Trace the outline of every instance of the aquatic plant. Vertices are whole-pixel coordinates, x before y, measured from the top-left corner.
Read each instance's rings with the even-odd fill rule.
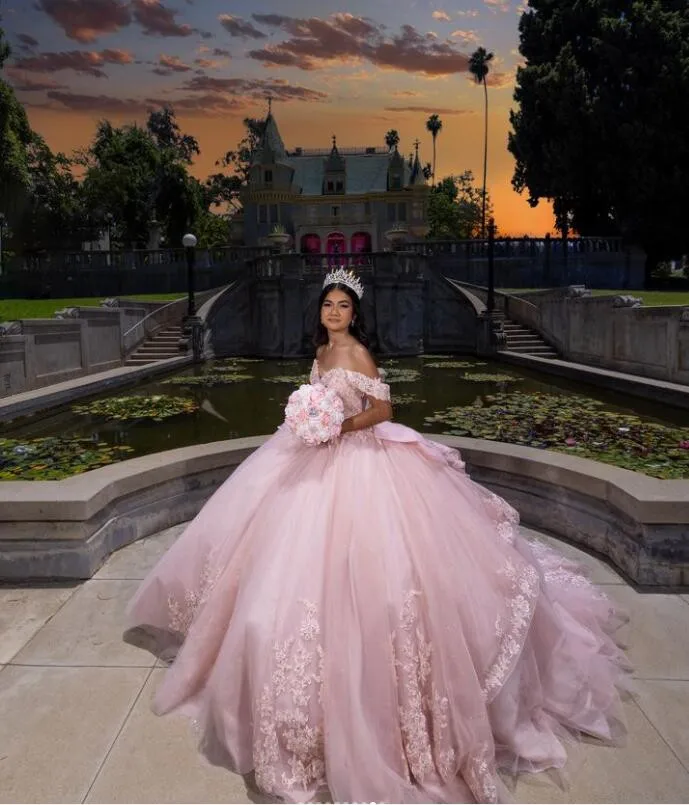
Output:
[[[34,439],[0,439],[0,481],[35,480],[58,480],[121,461],[134,450],[128,446],[113,446],[106,443],[83,438],[69,437],[47,437]]]
[[[71,408],[76,414],[98,416],[117,421],[127,421],[143,419],[150,419],[154,421],[160,421],[177,415],[194,413],[199,407],[195,401],[188,398],[163,395],[154,395],[150,396],[130,396],[97,400],[82,405],[75,405]]]
[[[635,415],[615,413],[605,410],[604,403],[582,396],[570,394],[566,396],[540,393],[501,393],[482,397],[482,403],[464,407],[451,407],[424,418],[428,427],[441,425],[441,432],[510,443],[574,454],[660,478],[689,478],[689,451],[681,446],[689,435],[688,431],[644,420]]]

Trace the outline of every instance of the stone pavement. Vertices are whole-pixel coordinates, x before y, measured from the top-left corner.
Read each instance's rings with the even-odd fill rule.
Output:
[[[155,717],[150,710],[151,697],[165,670],[148,653],[122,642],[123,610],[140,581],[184,527],[176,526],[118,551],[87,583],[0,588],[0,802],[271,802],[250,789],[243,778],[207,764],[197,753],[191,726],[181,716]],[[635,669],[634,696],[626,705],[630,736],[625,748],[608,748],[584,742],[571,765],[569,788],[562,789],[546,776],[523,776],[516,785],[517,802],[648,802],[687,802],[689,792],[689,596],[637,593],[600,561],[572,547],[557,543],[563,552],[584,562],[597,582],[631,614],[625,637]]]

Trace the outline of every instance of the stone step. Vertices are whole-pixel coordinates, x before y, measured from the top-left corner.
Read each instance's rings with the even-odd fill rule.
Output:
[[[138,348],[137,351],[162,352],[174,352],[178,351],[178,347],[176,343],[174,344],[167,344],[147,343]]]
[[[510,351],[525,354],[537,355],[540,356],[544,354],[555,354],[553,350],[547,346],[533,347],[514,346],[508,344],[506,348]]]

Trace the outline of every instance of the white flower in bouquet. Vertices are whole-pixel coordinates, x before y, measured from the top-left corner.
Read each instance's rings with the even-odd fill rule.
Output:
[[[291,431],[308,445],[315,445],[327,442],[339,435],[344,418],[344,406],[340,397],[334,391],[327,389],[321,382],[313,385],[302,385],[290,395],[285,411],[285,422]]]

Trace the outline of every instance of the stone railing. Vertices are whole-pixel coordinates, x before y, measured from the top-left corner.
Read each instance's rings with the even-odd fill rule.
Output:
[[[0,482],[0,580],[12,582],[45,579],[89,579],[113,550],[193,517],[229,474],[267,438],[260,436],[177,449],[129,460],[60,481]],[[630,581],[647,588],[677,588],[689,585],[689,480],[664,481],[585,459],[527,447],[457,437],[429,436],[460,450],[472,478],[502,496],[519,511],[524,524],[546,531],[602,556]]]
[[[70,380],[90,374],[117,368],[123,364],[122,333],[146,315],[143,308],[126,306],[116,308],[80,307],[58,311],[54,319],[30,319],[0,324],[0,396],[6,396]]]
[[[531,324],[566,360],[675,383],[689,384],[689,307],[678,306],[644,306],[633,296],[588,296],[581,293],[574,293],[572,288],[530,296],[539,310],[530,317]],[[523,299],[516,303],[510,298],[509,309],[514,311],[516,321],[528,325],[529,314]]]
[[[159,330],[167,326],[180,324],[186,314],[189,300],[186,296],[165,304],[160,304],[131,327],[125,331],[122,337],[122,350],[125,357],[129,355],[135,349],[147,338],[154,334]],[[217,288],[212,290],[201,292],[194,295],[197,308],[222,290]]]

